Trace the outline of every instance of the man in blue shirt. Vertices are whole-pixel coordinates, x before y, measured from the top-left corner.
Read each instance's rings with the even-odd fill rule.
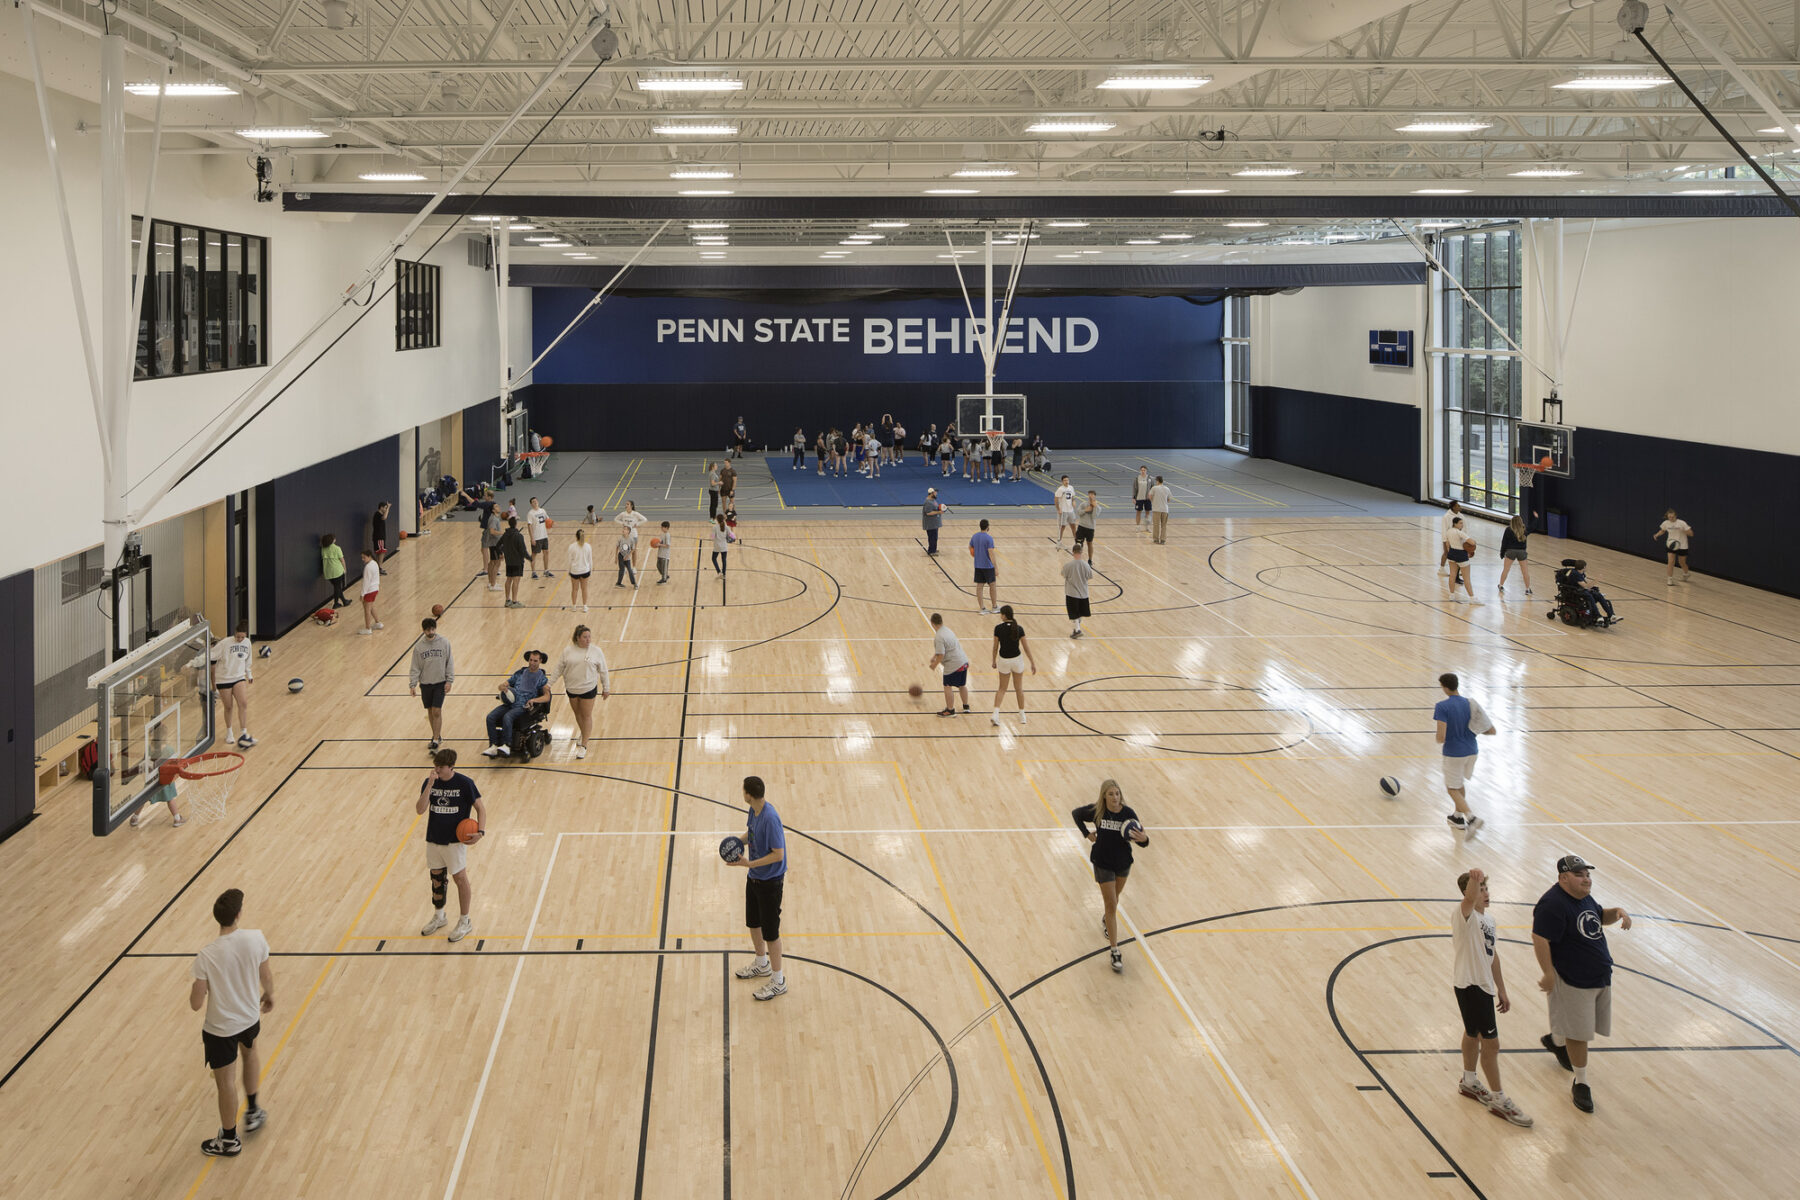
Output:
[[[1460,695],[1458,677],[1451,672],[1438,677],[1446,698],[1437,702],[1434,711],[1437,743],[1443,746],[1443,771],[1446,789],[1456,810],[1446,818],[1454,830],[1472,836],[1485,822],[1467,806],[1464,785],[1474,770],[1478,753],[1477,734],[1494,734],[1495,727],[1478,704]]]
[[[1551,1032],[1540,1041],[1575,1078],[1572,1087],[1572,1101],[1581,1112],[1595,1111],[1587,1079],[1588,1043],[1596,1036],[1610,1036],[1612,962],[1603,927],[1617,922],[1622,930],[1631,928],[1631,917],[1621,908],[1602,908],[1592,897],[1591,866],[1578,855],[1569,854],[1557,861],[1557,881],[1534,906],[1532,942],[1542,974],[1538,987],[1547,994]]]
[[[979,530],[970,540],[969,549],[974,561],[974,579],[979,610],[983,615],[991,611],[982,603],[982,589],[985,584],[993,606],[992,611],[997,613],[1000,607],[997,599],[996,570],[994,555],[995,544],[990,532],[988,519],[982,519],[979,524]]]
[[[785,856],[785,832],[776,809],[765,801],[765,783],[759,776],[748,776],[743,780],[743,793],[749,809],[744,851],[728,865],[746,868],[746,922],[756,955],[754,961],[734,972],[741,979],[770,977],[770,981],[753,993],[756,1000],[768,1001],[786,992],[780,942],[780,911],[787,863]]]
[[[525,654],[526,665],[512,674],[500,695],[501,703],[489,712],[486,721],[490,745],[481,752],[488,757],[509,756],[515,724],[530,704],[548,698],[548,682],[543,667],[545,656],[541,651],[533,650]],[[512,700],[506,698],[506,692],[511,692]]]

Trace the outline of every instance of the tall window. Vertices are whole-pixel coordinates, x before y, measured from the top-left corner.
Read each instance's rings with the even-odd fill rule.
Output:
[[[440,269],[435,266],[402,260],[396,260],[396,349],[434,348],[440,345],[440,330],[438,305]]]
[[[1224,300],[1223,337],[1226,423],[1225,442],[1229,448],[1249,452],[1250,420],[1250,297],[1230,296]]]
[[[1522,362],[1498,331],[1450,282],[1437,279],[1437,290],[1438,336],[1433,349],[1433,382],[1439,410],[1438,496],[1497,513],[1511,514],[1517,505],[1511,463],[1514,431],[1522,412]],[[1516,344],[1523,328],[1520,239],[1516,227],[1443,235],[1439,240],[1439,257],[1450,276],[1455,278]]]
[[[135,378],[146,379],[267,365],[266,332],[268,312],[268,246],[264,238],[152,220],[147,279],[140,315]],[[133,270],[144,226],[142,218],[133,217]]]

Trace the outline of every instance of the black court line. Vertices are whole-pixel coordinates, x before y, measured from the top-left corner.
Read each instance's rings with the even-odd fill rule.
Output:
[[[1793,1051],[1793,1047],[1783,1044],[1755,1044],[1751,1045],[1648,1045],[1610,1046],[1590,1045],[1589,1053],[1693,1052]],[[1460,1048],[1448,1047],[1444,1048],[1395,1048],[1363,1049],[1361,1053],[1371,1056],[1389,1056],[1410,1055],[1436,1056],[1461,1054]],[[1544,1052],[1540,1045],[1515,1047],[1501,1047],[1498,1052],[1502,1054],[1540,1054]],[[1527,944],[1514,939],[1504,939],[1519,945]]]
[[[722,1130],[723,1162],[723,1200],[731,1200],[732,1125],[731,1120],[731,1065],[730,992],[732,976],[730,965],[730,952],[721,952],[722,1037],[723,1093]]]
[[[125,947],[96,977],[0,1079],[0,1089],[4,1087],[116,967],[150,931],[174,905],[298,773],[308,760],[325,742],[319,740],[314,745],[265,798],[214,851]]]

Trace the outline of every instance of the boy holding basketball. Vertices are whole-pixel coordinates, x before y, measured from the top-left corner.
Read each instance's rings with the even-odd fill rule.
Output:
[[[459,942],[472,931],[471,905],[472,887],[467,874],[466,846],[485,836],[486,811],[480,793],[472,779],[456,771],[457,751],[447,748],[433,754],[434,768],[423,784],[415,809],[417,814],[429,813],[426,835],[426,861],[430,877],[434,914],[420,935],[427,938],[446,925],[447,881],[454,880],[459,900],[460,920],[447,938],[452,943]],[[477,826],[466,844],[459,836],[459,827],[472,816]]]
[[[787,991],[782,963],[780,939],[780,913],[786,869],[784,828],[774,807],[766,802],[764,780],[754,775],[743,780],[743,793],[749,808],[744,850],[736,859],[728,860],[728,865],[746,868],[746,922],[757,957],[734,973],[741,980],[769,976],[771,981],[753,993],[756,1000],[769,1001]]]
[[[220,1118],[219,1134],[202,1142],[201,1151],[208,1156],[234,1156],[242,1151],[236,1124],[237,1098],[233,1067],[242,1049],[242,1077],[248,1104],[244,1122],[247,1133],[260,1129],[268,1116],[258,1103],[261,1057],[255,1045],[260,1032],[260,1017],[274,1008],[269,948],[262,931],[239,929],[243,892],[234,888],[221,893],[212,908],[220,936],[197,955],[192,966],[191,1010],[207,1010],[202,1032],[206,1064],[214,1074]]]
[[[655,544],[657,568],[659,572],[658,584],[666,584],[669,580],[671,553],[671,523],[664,520],[660,526],[661,533]]]

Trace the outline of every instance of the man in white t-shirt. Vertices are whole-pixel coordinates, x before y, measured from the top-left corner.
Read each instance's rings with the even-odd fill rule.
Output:
[[[1165,544],[1171,493],[1162,476],[1158,475],[1149,492],[1153,544]]]
[[[206,1065],[214,1074],[220,1120],[219,1134],[202,1142],[202,1153],[211,1156],[235,1156],[242,1150],[236,1123],[238,1101],[233,1067],[242,1052],[242,1079],[247,1100],[244,1127],[248,1133],[260,1129],[268,1116],[257,1100],[261,1064],[256,1042],[260,1032],[260,1017],[274,1009],[274,985],[267,941],[260,930],[238,928],[244,893],[234,888],[221,893],[212,909],[220,928],[220,936],[197,955],[192,965],[191,1009],[207,1011],[202,1032]]]
[[[1061,476],[1060,484],[1053,492],[1058,521],[1057,543],[1060,547],[1065,528],[1072,533],[1076,525],[1075,500],[1075,492],[1068,476]]]
[[[541,555],[544,560],[543,576],[553,578],[553,572],[549,568],[549,518],[547,512],[541,506],[537,497],[531,497],[527,517],[527,521],[530,533],[531,566],[533,579],[538,578],[537,560]]]
[[[213,683],[222,700],[227,728],[223,746],[228,747],[235,743],[239,748],[247,749],[257,744],[248,727],[248,699],[252,677],[253,649],[248,637],[248,623],[240,620],[231,639],[213,644],[209,657],[214,664]]]
[[[968,713],[970,709],[967,681],[970,662],[954,632],[944,626],[941,614],[933,613],[929,619],[934,631],[934,655],[927,666],[941,669],[945,706],[938,715],[943,718],[956,715],[956,693],[960,692],[963,713]]]
[[[362,569],[361,597],[365,621],[365,629],[356,632],[360,635],[368,635],[384,627],[379,620],[376,607],[380,585],[381,572],[373,552],[367,548],[361,551]]]
[[[1502,1090],[1498,1062],[1499,1047],[1496,1012],[1506,1013],[1511,1008],[1496,952],[1496,924],[1487,911],[1489,899],[1486,875],[1478,868],[1472,868],[1457,880],[1463,899],[1451,915],[1455,992],[1465,1031],[1461,1044],[1463,1070],[1459,1091],[1515,1125],[1529,1128],[1533,1122]],[[1488,1082],[1484,1087],[1475,1071],[1478,1058]]]

